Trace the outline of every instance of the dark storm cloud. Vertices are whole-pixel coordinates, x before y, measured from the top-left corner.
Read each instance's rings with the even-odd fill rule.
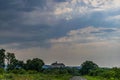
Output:
[[[41,8],[43,8],[45,6],[46,0],[35,0],[37,1],[31,0],[11,0],[13,1],[9,0],[0,0],[0,21],[1,25],[0,23],[1,27],[0,25],[0,31],[1,29],[5,29],[9,28],[7,29],[18,28],[16,27],[20,25],[22,26],[21,27],[25,25],[21,25],[22,16],[23,16],[24,12],[28,11],[32,11],[35,10],[36,7]],[[41,10],[42,12],[42,9]]]
[[[23,45],[21,44],[25,44],[24,48],[28,46],[28,42],[32,47],[33,43],[33,42],[37,44],[38,42],[39,44],[37,45],[41,45],[40,46],[46,42],[45,40],[49,37],[44,37],[48,35],[49,36],[48,34],[50,30],[49,31],[50,26],[49,28],[46,24],[44,26],[44,24],[32,26],[24,25],[22,22],[23,19],[22,18],[24,14],[24,12],[29,11],[34,11],[36,7],[40,8],[41,12],[43,10],[41,9],[45,6],[46,0],[35,0],[37,1],[31,0],[11,0],[13,1],[9,0],[0,0],[0,37],[1,41],[0,39],[0,44],[6,44],[19,43],[20,45],[19,47]]]
[[[39,25],[37,24],[32,25],[22,23],[24,22],[26,23],[26,20],[24,18],[24,13],[28,14],[28,15],[30,14],[34,14],[34,11],[41,11],[40,16],[41,17],[46,18],[50,16],[48,15],[41,15],[42,12],[44,7],[46,7],[46,0],[35,0],[37,1],[31,0],[23,0],[19,1],[13,0],[14,1],[8,0],[0,0],[0,37],[1,41],[0,39],[0,44],[8,44],[17,43],[20,45],[16,47],[23,48],[19,46],[22,46],[24,43],[24,47],[28,47],[37,46],[47,46],[50,44],[46,44],[48,39],[63,35],[64,34],[57,33],[56,30],[58,29],[53,27],[55,26],[50,26],[46,23],[42,23],[40,22],[44,19],[40,18],[38,19],[40,23]],[[31,22],[34,21],[34,17],[32,21],[31,19]],[[36,8],[39,8],[39,10],[36,10]],[[29,19],[29,15],[27,18]],[[30,15],[30,16],[31,17],[33,15]],[[47,11],[44,12],[47,13]],[[34,16],[36,16],[35,14]],[[49,10],[48,11],[49,13]],[[36,17],[35,18],[36,20]],[[44,20],[45,22],[45,19]]]
[[[66,2],[66,0],[53,0],[56,2]]]
[[[44,8],[46,4],[46,0],[25,0],[23,1],[25,6],[23,10],[26,10],[24,11],[28,10],[28,11],[37,7],[42,8]]]
[[[69,31],[79,29],[85,27],[92,26],[90,25],[97,27],[108,27],[106,26],[112,27],[116,25],[116,24],[109,22],[111,21],[106,21],[105,19],[111,15],[115,15],[120,11],[116,11],[116,13],[107,14],[110,12],[94,12],[90,14],[87,15],[89,16],[84,15],[79,17],[78,15],[76,18],[76,16],[71,19],[72,20],[67,20],[63,18],[60,18],[56,19],[55,16],[58,16],[54,14],[54,8],[56,8],[55,5],[47,5],[48,4],[47,1],[50,2],[47,0],[8,0],[0,0],[0,39],[0,44],[6,44],[15,43],[19,43],[20,45],[19,47],[24,44],[24,47],[41,46],[41,47],[50,45],[49,40],[50,39],[54,38],[58,38],[66,35]],[[49,4],[59,4],[59,2],[66,2],[66,0],[53,0],[54,2],[50,1],[52,2]],[[109,29],[108,31],[110,31]],[[57,3],[54,3],[55,2]]]
[[[46,0],[11,0],[13,1],[9,0],[0,0],[0,10],[20,10],[29,11],[34,10],[35,7],[43,8],[45,6],[46,2]]]

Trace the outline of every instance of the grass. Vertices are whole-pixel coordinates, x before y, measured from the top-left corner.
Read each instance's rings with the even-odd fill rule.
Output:
[[[49,74],[44,74],[40,73],[32,74],[14,74],[8,73],[10,74],[1,74],[0,76],[0,80],[69,80],[71,77],[71,75],[67,74],[55,75],[51,74],[53,75]]]
[[[107,80],[101,77],[96,77],[88,76],[84,76],[84,78],[86,78],[88,80]]]
[[[119,79],[111,78],[109,79],[100,77],[98,76],[99,77],[88,76],[84,76],[84,78],[86,78],[88,80],[117,80]]]

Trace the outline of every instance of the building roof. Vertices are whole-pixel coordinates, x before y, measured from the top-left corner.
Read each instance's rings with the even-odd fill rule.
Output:
[[[66,66],[62,63],[59,63],[56,61],[57,62],[50,64],[53,65],[63,65]]]

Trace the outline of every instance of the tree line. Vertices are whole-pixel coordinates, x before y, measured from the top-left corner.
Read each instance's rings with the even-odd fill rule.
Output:
[[[41,72],[45,74],[67,74],[76,75],[74,76],[79,75],[87,75],[95,77],[97,76],[99,77],[108,78],[105,80],[109,79],[107,80],[119,80],[120,78],[120,68],[115,67],[111,68],[102,68],[97,65],[97,64],[92,61],[86,61],[81,64],[81,69],[78,69],[74,67],[54,68],[43,69],[42,66],[45,64],[43,60],[38,58],[35,58],[26,60],[26,62],[16,59],[15,55],[14,53],[6,52],[6,50],[2,49],[0,49],[0,68],[0,72],[4,71],[2,70],[1,69],[5,68],[6,64],[4,63],[7,62],[7,66],[6,71],[8,72],[10,71],[14,73],[22,73],[22,74],[26,72],[32,73]]]
[[[27,60],[25,64],[24,61],[23,61],[16,59],[15,54],[14,53],[6,52],[6,50],[4,49],[0,49],[0,68],[5,68],[5,66],[7,71],[16,69],[20,69],[31,70],[41,71],[42,67],[44,64],[43,60],[38,58],[30,59]],[[6,63],[8,64],[5,64]]]

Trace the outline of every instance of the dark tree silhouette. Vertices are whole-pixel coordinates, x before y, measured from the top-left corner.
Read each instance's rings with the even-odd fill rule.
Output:
[[[15,57],[14,53],[10,53],[8,51],[6,55],[7,63],[8,65],[12,64],[15,58]]]
[[[86,61],[82,63],[81,66],[82,66],[81,71],[82,76],[83,75],[87,74],[91,71],[98,68],[98,65],[91,61]]]
[[[5,64],[5,61],[4,63],[5,59],[5,50],[4,49],[0,49],[0,68],[4,68]]]
[[[43,60],[42,60],[38,58],[34,58],[33,60],[29,60],[31,59],[27,60],[26,67],[27,70],[32,70],[41,71],[42,67],[44,64]]]

